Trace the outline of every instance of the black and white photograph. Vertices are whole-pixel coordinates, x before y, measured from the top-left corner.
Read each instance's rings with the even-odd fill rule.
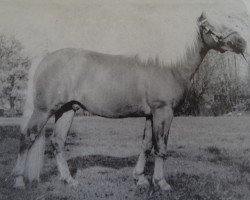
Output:
[[[0,0],[0,200],[206,200],[250,200],[250,0],[10,0]]]

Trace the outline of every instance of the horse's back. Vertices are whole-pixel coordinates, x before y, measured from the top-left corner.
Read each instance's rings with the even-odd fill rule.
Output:
[[[120,112],[124,110],[138,110],[142,101],[144,91],[143,89],[143,85],[139,83],[138,70],[142,68],[134,67],[126,57],[121,55],[111,55],[94,52],[82,49],[63,49],[54,52],[46,56],[41,62],[35,74],[35,105],[41,109],[47,110],[56,105],[64,103],[71,100],[76,100],[86,105],[91,110],[99,114],[104,113],[111,113]],[[116,104],[119,108],[116,109]]]
[[[46,71],[50,73],[50,74],[54,72],[58,73],[60,71],[66,70],[70,70],[76,67],[78,67],[76,68],[82,67],[79,69],[84,70],[83,68],[87,66],[85,64],[88,62],[92,64],[98,64],[111,66],[115,66],[116,68],[120,65],[127,65],[131,63],[129,62],[128,61],[128,57],[127,57],[123,55],[116,55],[106,54],[79,48],[64,48],[66,49],[61,49],[53,52],[45,56],[44,58],[39,65],[36,71],[35,76],[35,81],[43,73]]]
[[[86,57],[85,56],[89,53],[89,51],[82,49],[68,48],[64,48],[66,49],[61,49],[48,54],[44,57],[38,66],[38,67],[35,73],[34,81],[36,82],[36,81],[41,75],[47,71],[48,71],[51,73],[55,72],[58,73],[57,68],[60,68],[60,71],[65,70],[68,65],[72,65],[72,61],[76,62],[78,59],[78,63],[79,62]],[[74,58],[78,57],[77,58],[77,59]]]

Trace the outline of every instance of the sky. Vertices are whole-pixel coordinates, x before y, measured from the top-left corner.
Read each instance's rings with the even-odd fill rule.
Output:
[[[249,13],[250,11],[250,0],[243,0],[243,1],[245,4],[248,11]]]
[[[208,14],[228,17],[232,15],[240,18],[247,12],[246,5],[240,0],[170,0],[108,0],[104,1],[100,0],[13,0],[0,0],[0,32],[8,35],[12,35],[24,45],[24,52],[34,60],[38,60],[47,53],[61,48],[70,47],[83,48],[106,53],[117,54],[137,54],[143,57],[159,56],[163,61],[170,61],[179,53],[180,49],[185,49],[188,38],[193,32],[195,21],[204,9]],[[250,5],[249,0],[244,1]],[[249,30],[244,30],[246,35]]]

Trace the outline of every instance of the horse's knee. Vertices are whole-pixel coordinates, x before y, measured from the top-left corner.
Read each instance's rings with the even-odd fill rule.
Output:
[[[36,138],[35,134],[21,134],[20,138],[20,142],[19,153],[23,153],[24,151],[29,149],[32,145],[34,142]]]
[[[153,146],[152,139],[152,122],[151,118],[147,118],[146,120],[144,132],[143,137],[142,145],[142,149],[146,155],[150,154],[151,151]]]

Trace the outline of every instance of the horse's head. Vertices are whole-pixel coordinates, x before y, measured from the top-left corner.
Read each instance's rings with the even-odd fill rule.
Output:
[[[203,12],[197,21],[202,41],[204,46],[208,49],[214,49],[221,52],[230,51],[234,52],[238,54],[242,54],[244,57],[244,51],[245,53],[247,43],[246,42],[244,38],[236,31],[230,29],[226,27],[219,27],[211,24],[207,18],[206,14]]]

